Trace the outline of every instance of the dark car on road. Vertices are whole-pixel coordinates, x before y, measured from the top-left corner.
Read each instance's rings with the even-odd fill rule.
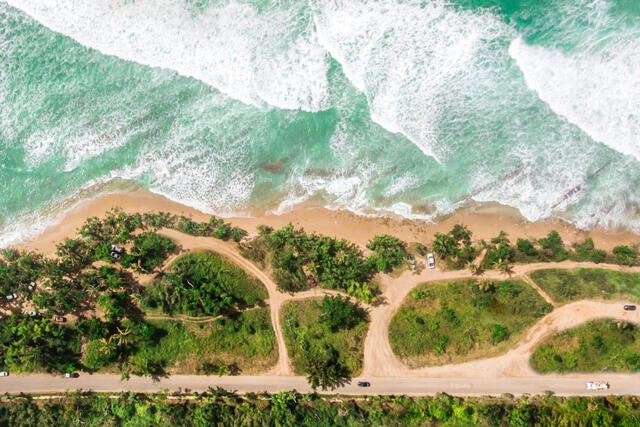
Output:
[[[370,387],[371,384],[369,382],[363,381],[359,381],[357,384],[358,387]]]
[[[636,309],[636,305],[624,305],[624,310],[627,311],[635,311]]]

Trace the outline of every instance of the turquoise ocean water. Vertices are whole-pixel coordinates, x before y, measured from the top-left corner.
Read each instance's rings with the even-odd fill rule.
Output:
[[[428,0],[424,1],[306,0],[12,0],[0,2],[0,246],[37,231],[71,202],[131,181],[177,201],[222,215],[265,209],[283,211],[305,201],[366,213],[395,212],[405,216],[430,219],[475,202],[497,202],[517,208],[529,220],[561,216],[584,228],[596,226],[640,230],[640,0]]]

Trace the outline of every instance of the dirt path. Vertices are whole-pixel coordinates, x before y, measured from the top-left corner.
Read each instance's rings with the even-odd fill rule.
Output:
[[[192,323],[210,323],[222,318],[229,314],[223,314],[216,316],[191,316],[180,314],[169,315],[163,314],[145,313],[145,319],[156,320],[163,320],[178,321]],[[255,310],[261,308],[260,306],[256,306],[237,311],[243,313],[248,311]]]
[[[288,295],[277,290],[277,286],[273,280],[259,268],[251,262],[239,254],[237,248],[231,243],[208,237],[199,237],[187,235],[177,231],[169,229],[163,229],[158,232],[177,241],[184,251],[211,250],[219,253],[243,268],[261,281],[266,288],[269,296],[268,300],[270,308],[270,314],[278,348],[278,361],[276,365],[268,374],[273,375],[294,375],[292,370],[280,325],[280,310],[284,301],[288,299]]]
[[[468,271],[452,271],[426,270],[417,275],[407,271],[395,279],[385,276],[380,276],[383,303],[371,311],[371,322],[365,343],[363,376],[390,376],[413,375],[429,376],[438,373],[438,376],[456,375],[459,366],[468,376],[478,369],[496,374],[496,369],[500,372],[527,372],[531,374],[528,359],[529,353],[524,357],[515,357],[523,353],[512,353],[517,350],[523,351],[521,346],[497,358],[488,359],[486,366],[478,361],[461,364],[415,370],[410,370],[396,357],[391,348],[388,332],[390,321],[412,289],[422,283],[474,278],[479,278]],[[604,303],[592,301],[581,301],[557,309],[534,325],[527,333],[526,338],[543,325],[548,325],[528,343],[532,348],[547,335],[563,328],[557,325],[567,325],[567,320],[576,320],[573,326],[591,320],[604,317],[621,318],[626,315],[622,310],[622,303]],[[567,261],[559,263],[541,263],[517,265],[513,268],[512,278],[522,280],[531,285],[536,284],[526,275],[533,271],[552,268],[604,268],[617,271],[632,272],[640,272],[640,267],[627,267],[617,265]],[[503,280],[507,277],[499,271],[486,271],[481,278]],[[544,298],[553,305],[553,300],[537,286],[533,286]],[[594,304],[603,310],[589,310]],[[592,315],[585,316],[585,312]]]
[[[399,377],[403,376],[434,377],[462,376],[475,377],[536,376],[529,366],[529,358],[536,345],[547,336],[560,330],[573,327],[584,322],[604,317],[622,319],[638,323],[637,314],[622,312],[621,305],[625,302],[580,301],[557,308],[530,328],[518,346],[502,356],[459,364],[411,370],[401,363],[391,349],[388,333],[389,323],[410,291],[418,285],[428,282],[476,278],[470,271],[445,271],[425,269],[418,274],[407,270],[394,279],[388,275],[377,275],[382,291],[380,304],[368,307],[371,323],[365,340],[363,377]],[[275,282],[261,269],[240,255],[235,244],[206,237],[189,236],[171,229],[162,229],[160,233],[173,239],[181,245],[183,251],[212,250],[226,257],[259,279],[265,286],[269,294],[268,301],[271,312],[271,317],[278,348],[278,362],[266,375],[291,376],[293,372],[282,333],[280,316],[282,307],[287,301],[321,297],[325,295],[344,295],[343,292],[318,288],[294,294],[289,294],[278,291]],[[542,269],[557,268],[569,269],[594,267],[627,272],[640,272],[640,267],[631,268],[617,265],[584,263],[566,261],[559,263],[543,263],[515,265],[511,277],[523,280],[534,288],[546,301],[555,306],[555,302],[526,275],[531,272]],[[499,271],[486,271],[480,278],[502,280],[507,277]]]
[[[544,291],[527,275],[522,275],[524,276],[519,276],[519,278],[528,284],[535,290],[536,290],[541,297],[548,303],[554,307],[554,309],[557,305],[554,301],[550,296],[549,294]]]

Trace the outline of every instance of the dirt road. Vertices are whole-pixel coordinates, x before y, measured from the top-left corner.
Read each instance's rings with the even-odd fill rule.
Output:
[[[640,375],[594,375],[546,376],[538,374],[530,368],[529,358],[536,345],[549,334],[599,318],[617,318],[640,324],[640,314],[636,312],[624,312],[621,307],[625,302],[580,301],[559,307],[532,326],[525,334],[519,345],[502,356],[459,364],[411,370],[402,364],[392,352],[388,336],[389,323],[405,298],[413,288],[422,283],[475,277],[468,271],[445,271],[425,269],[418,274],[408,271],[395,278],[385,275],[379,275],[382,293],[380,305],[368,306],[371,322],[365,342],[363,377],[371,381],[373,387],[364,389],[351,385],[339,390],[344,393],[395,394],[429,394],[439,391],[462,395],[512,393],[540,393],[550,389],[559,394],[588,394],[584,388],[585,379],[612,379],[612,394],[640,394]],[[235,244],[211,238],[186,235],[174,230],[164,229],[159,232],[174,239],[184,251],[210,250],[220,253],[262,281],[268,292],[268,300],[278,348],[278,363],[263,376],[218,377],[186,376],[177,375],[154,382],[148,378],[133,378],[127,382],[121,382],[118,375],[83,375],[77,379],[65,379],[59,376],[39,375],[12,376],[0,379],[0,392],[49,392],[79,389],[102,391],[156,391],[164,388],[200,390],[217,386],[240,391],[276,391],[284,389],[309,390],[304,377],[294,377],[282,333],[280,318],[281,307],[286,301],[341,293],[317,288],[293,295],[280,292],[271,277],[250,261],[240,255]],[[564,262],[515,265],[512,277],[523,279],[553,305],[553,300],[525,275],[536,270],[554,268],[596,267],[619,271],[640,272],[640,268],[587,263]],[[487,271],[482,277],[488,279],[504,279],[505,275],[496,271]]]
[[[628,375],[598,375],[544,376],[521,378],[423,378],[409,377],[383,378],[363,377],[355,379],[348,385],[335,390],[330,393],[351,394],[376,394],[432,395],[438,392],[464,396],[483,395],[499,395],[503,393],[510,393],[514,395],[529,394],[541,394],[547,391],[552,391],[558,395],[607,395],[611,394],[632,395],[640,395],[640,374]],[[0,377],[0,391],[11,393],[44,393],[63,392],[69,390],[89,390],[97,392],[155,392],[163,390],[188,392],[193,391],[204,392],[210,387],[221,387],[227,390],[241,392],[277,392],[283,390],[311,391],[304,377],[282,376],[246,376],[224,377],[188,376],[177,375],[155,381],[149,378],[135,378],[122,382],[119,375],[81,375],[75,379],[66,379],[60,376],[38,375]],[[605,391],[587,391],[584,382],[592,380],[609,381],[611,388]],[[357,387],[357,381],[370,381],[371,387]]]

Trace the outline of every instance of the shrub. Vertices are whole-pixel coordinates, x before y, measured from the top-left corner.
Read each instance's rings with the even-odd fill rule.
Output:
[[[538,255],[538,252],[535,248],[533,244],[530,240],[518,238],[517,241],[516,246],[518,251],[527,256],[529,256],[534,257]]]
[[[231,236],[232,240],[236,242],[240,242],[244,237],[248,235],[246,231],[242,229],[237,227],[233,227],[231,231]]]
[[[472,234],[464,225],[456,224],[447,234],[437,233],[434,235],[435,239],[432,246],[435,253],[445,260],[448,266],[454,269],[461,269],[474,260],[477,253],[476,249],[472,245],[471,238]]]
[[[631,266],[637,265],[638,261],[638,254],[637,250],[631,247],[621,245],[623,246],[617,246],[613,249],[613,253],[615,256],[616,262],[619,264]]]
[[[229,225],[225,224],[221,224],[215,229],[214,236],[219,239],[226,240],[228,240],[231,234],[231,228]]]
[[[565,249],[564,244],[560,236],[557,231],[553,230],[544,238],[539,239],[539,243],[544,250],[547,257],[551,260],[557,262],[565,260],[569,258],[569,252]]]
[[[195,316],[203,315],[214,316],[237,308],[253,306],[263,301],[267,295],[263,285],[234,264],[212,252],[202,252],[185,255],[175,261],[168,269],[168,274],[145,289],[143,303],[145,307],[154,308],[161,308],[164,313],[179,313]]]
[[[595,249],[593,241],[591,238],[587,238],[583,243],[574,243],[575,255],[575,259],[578,261],[590,261],[596,263],[600,263],[605,261],[607,255],[605,251],[597,249]]]
[[[338,296],[331,296],[325,295],[319,307],[322,313],[319,319],[321,322],[328,326],[330,330],[334,332],[341,329],[350,329],[354,327],[363,320],[366,314],[358,305],[351,302],[349,298]]]
[[[131,253],[137,266],[144,272],[151,272],[161,265],[166,259],[169,253],[176,249],[175,243],[170,239],[153,232],[145,232],[135,238]]]
[[[272,254],[272,263],[275,270],[274,274],[281,288],[294,290],[307,288],[305,271],[309,272],[318,285],[326,288],[348,290],[354,281],[368,287],[372,273],[371,265],[367,263],[360,249],[354,244],[345,240],[337,240],[329,237],[312,234],[307,234],[301,229],[296,229],[291,224],[273,232],[268,235],[269,248]]]
[[[378,271],[385,272],[389,272],[395,267],[399,266],[407,257],[406,244],[397,238],[389,235],[377,235],[367,244],[367,248],[375,252],[374,258]]]
[[[509,335],[507,328],[500,324],[493,324],[492,327],[492,341],[495,345],[496,344],[503,341],[507,339]]]

